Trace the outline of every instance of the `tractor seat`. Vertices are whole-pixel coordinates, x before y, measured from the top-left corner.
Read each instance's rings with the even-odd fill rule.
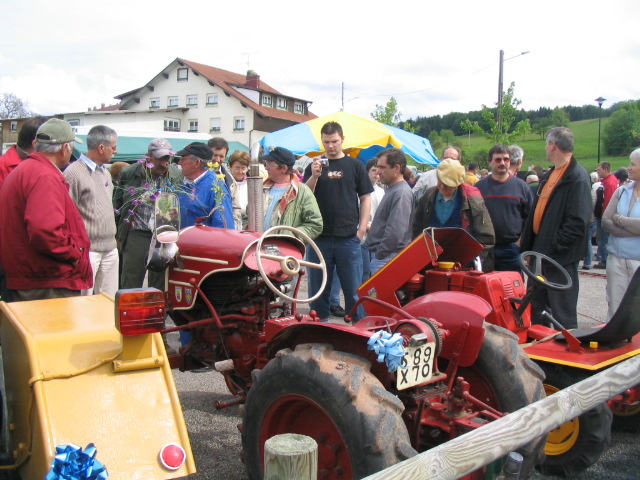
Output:
[[[586,342],[595,341],[603,343],[613,343],[617,342],[628,341],[640,331],[640,314],[638,310],[640,309],[640,268],[638,268],[634,274],[630,283],[617,310],[608,323],[602,327],[596,328],[586,328],[573,330],[571,333],[582,342]]]

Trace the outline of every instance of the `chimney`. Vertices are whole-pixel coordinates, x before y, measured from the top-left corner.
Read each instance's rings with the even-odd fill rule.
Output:
[[[260,89],[260,77],[255,71],[251,70],[250,69],[247,73],[246,80],[246,86],[249,88]]]

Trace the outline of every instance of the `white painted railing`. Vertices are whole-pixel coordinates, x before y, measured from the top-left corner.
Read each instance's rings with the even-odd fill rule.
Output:
[[[640,383],[640,356],[636,356],[528,406],[491,423],[370,476],[365,480],[443,480],[456,479],[492,462],[534,439],[541,436],[574,418],[630,388]]]

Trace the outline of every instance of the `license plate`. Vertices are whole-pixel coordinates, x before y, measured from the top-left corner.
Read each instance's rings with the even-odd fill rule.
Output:
[[[433,375],[433,369],[435,346],[435,342],[431,342],[417,346],[408,346],[404,348],[405,352],[402,362],[401,367],[397,369],[397,389],[400,390],[409,388],[429,381]]]

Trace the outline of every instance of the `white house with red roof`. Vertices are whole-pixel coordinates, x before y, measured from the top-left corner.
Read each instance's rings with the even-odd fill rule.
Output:
[[[77,126],[108,125],[116,130],[121,129],[144,131],[174,131],[196,133],[208,133],[212,136],[220,136],[229,141],[239,142],[248,147],[259,140],[267,133],[316,118],[309,110],[310,101],[285,95],[261,80],[259,75],[251,70],[244,75],[182,59],[178,57],[143,86],[116,96],[120,103],[117,108],[100,108],[77,113],[62,114],[64,119]]]

